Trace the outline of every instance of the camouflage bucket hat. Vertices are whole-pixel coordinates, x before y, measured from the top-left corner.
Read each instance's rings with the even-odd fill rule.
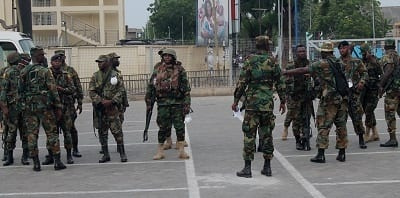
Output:
[[[176,61],[177,57],[175,50],[174,50],[170,48],[167,48],[162,51],[162,55],[167,54],[172,55],[175,59]]]
[[[94,61],[97,62],[103,62],[108,61],[109,57],[110,56],[105,55],[101,55],[98,57],[99,58]]]
[[[53,53],[56,55],[60,55],[65,56],[65,50],[57,50]]]
[[[107,56],[109,56],[111,58],[119,58],[121,57],[114,52],[111,53],[107,54]]]
[[[385,46],[395,46],[395,40],[391,39],[387,39],[386,41],[385,39]]]
[[[333,52],[334,50],[334,44],[331,42],[327,42],[323,43],[320,49],[321,52]]]
[[[17,52],[14,52],[10,53],[7,57],[7,62],[10,64],[14,64],[18,63],[21,59],[21,57],[19,53]]]
[[[370,44],[364,43],[360,45],[360,48],[361,52],[369,52],[371,49],[372,48],[368,45]]]

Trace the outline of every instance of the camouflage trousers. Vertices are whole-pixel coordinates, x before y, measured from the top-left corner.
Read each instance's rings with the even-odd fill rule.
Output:
[[[347,101],[343,100],[342,101],[333,103],[329,102],[329,103],[325,102],[321,98],[318,108],[316,116],[317,122],[318,135],[317,136],[316,143],[317,148],[327,149],[329,145],[329,133],[334,123],[336,127],[336,148],[339,149],[343,148],[347,148],[348,141],[347,136],[347,130],[346,126],[347,120]]]
[[[103,147],[104,146],[108,144],[108,130],[110,129],[111,132],[115,140],[118,145],[124,144],[122,129],[122,125],[120,119],[120,115],[118,109],[115,107],[111,107],[109,111],[106,110],[102,116],[101,125],[99,128],[99,137],[100,143]]]
[[[71,132],[73,124],[73,115],[75,111],[75,109],[73,105],[64,104],[64,106],[62,118],[59,122],[57,127],[60,127],[62,130],[63,135],[64,139],[64,148],[67,149],[72,149],[72,139]]]
[[[357,135],[364,134],[365,132],[365,128],[363,124],[362,117],[364,113],[364,112],[360,99],[360,93],[356,92],[358,91],[351,90],[352,92],[352,94],[350,94],[349,101],[349,105],[348,109],[349,113],[348,114],[350,117],[351,118],[354,130]]]
[[[376,108],[379,101],[378,92],[378,90],[376,89],[372,89],[366,88],[364,92],[369,94],[364,94],[363,98],[362,99],[362,106],[364,110],[365,114],[365,126],[371,128],[377,125],[375,114],[374,112]]]
[[[293,101],[289,100],[288,99],[287,106],[287,111],[284,122],[284,127],[289,127],[291,123],[294,119],[296,114],[296,110],[297,106]]]
[[[301,135],[303,131],[305,119],[305,114],[304,116],[305,110],[305,106],[306,104],[304,100],[300,100],[296,101],[292,101],[288,106],[288,111],[285,119],[284,126],[289,126],[291,121],[292,122],[292,128],[293,134],[295,137]],[[288,118],[288,123],[287,121]]]
[[[274,150],[272,132],[275,126],[275,116],[272,111],[256,111],[246,110],[245,112],[244,119],[242,125],[242,130],[244,134],[244,138],[243,159],[246,160],[254,160],[255,144],[257,130],[258,128],[259,138],[261,138],[262,145],[262,150],[264,159],[272,159]]]
[[[77,118],[77,113],[75,109],[74,105],[72,105],[73,107],[73,111],[71,115],[72,121],[71,131],[70,129],[72,144],[74,148],[77,147],[78,141],[78,132],[75,125],[75,122]]]
[[[16,148],[16,143],[17,131],[19,131],[20,139],[22,142],[22,148],[27,150],[28,146],[28,140],[26,132],[26,127],[24,123],[22,113],[16,110],[15,105],[9,105],[9,114],[4,123],[7,127],[6,145],[8,150],[12,150]]]
[[[157,125],[159,126],[158,137],[158,142],[160,143],[164,143],[167,137],[171,136],[171,132],[172,126],[173,125],[175,129],[177,138],[177,141],[184,141],[185,139],[185,131],[184,118],[183,109],[182,105],[158,105],[157,110],[158,111],[157,118]]]
[[[52,151],[52,154],[59,154],[60,152],[59,134],[57,132],[57,124],[56,117],[52,109],[39,109],[35,111],[27,110],[24,113],[24,122],[26,123],[28,142],[28,146],[30,153],[31,157],[38,155],[39,151],[38,150],[38,140],[40,123],[42,123],[42,127],[44,128],[47,138],[46,145],[47,149]]]
[[[400,93],[396,92],[391,92],[393,93],[387,93],[384,100],[384,104],[385,118],[387,124],[388,130],[387,128],[388,133],[395,133],[396,131],[396,116],[395,118],[396,111],[399,116],[400,116],[399,111]]]

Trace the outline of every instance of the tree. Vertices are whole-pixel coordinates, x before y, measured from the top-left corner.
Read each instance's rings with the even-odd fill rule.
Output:
[[[182,25],[182,17],[183,15],[184,37],[185,40],[195,40],[196,20],[196,1],[190,0],[156,0],[155,3],[150,4],[149,8],[147,10],[151,13],[150,20],[148,25],[149,32],[153,31],[151,28],[155,27],[154,28],[154,34],[155,34],[154,38],[168,38],[170,34],[171,39],[177,40],[181,39],[182,31],[181,29]]]

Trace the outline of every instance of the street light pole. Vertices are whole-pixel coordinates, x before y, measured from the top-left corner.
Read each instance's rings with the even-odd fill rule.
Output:
[[[182,25],[181,30],[181,40],[183,46],[184,34],[184,28],[183,19],[184,19],[182,14],[182,21],[181,19],[182,22],[181,27]]]
[[[375,41],[376,43],[375,38],[376,38],[375,31],[375,21],[374,6],[374,0],[371,0],[372,6],[372,20],[373,36],[373,48],[375,52]]]
[[[171,39],[170,34],[170,26],[168,26],[168,39]]]

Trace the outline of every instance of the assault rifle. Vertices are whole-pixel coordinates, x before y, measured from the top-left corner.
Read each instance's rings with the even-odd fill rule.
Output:
[[[152,96],[151,99],[150,106],[151,107],[146,110],[146,119],[145,128],[143,134],[143,142],[149,141],[148,140],[148,131],[151,119],[153,109],[155,101],[155,96]]]
[[[310,143],[310,139],[312,136],[312,130],[310,126],[311,123],[310,122],[311,117],[315,117],[314,113],[313,100],[314,96],[312,83],[311,79],[307,81],[307,87],[305,101],[304,110],[304,114],[303,119],[304,117],[303,135],[300,141],[304,149],[304,150],[308,151],[311,150]]]

